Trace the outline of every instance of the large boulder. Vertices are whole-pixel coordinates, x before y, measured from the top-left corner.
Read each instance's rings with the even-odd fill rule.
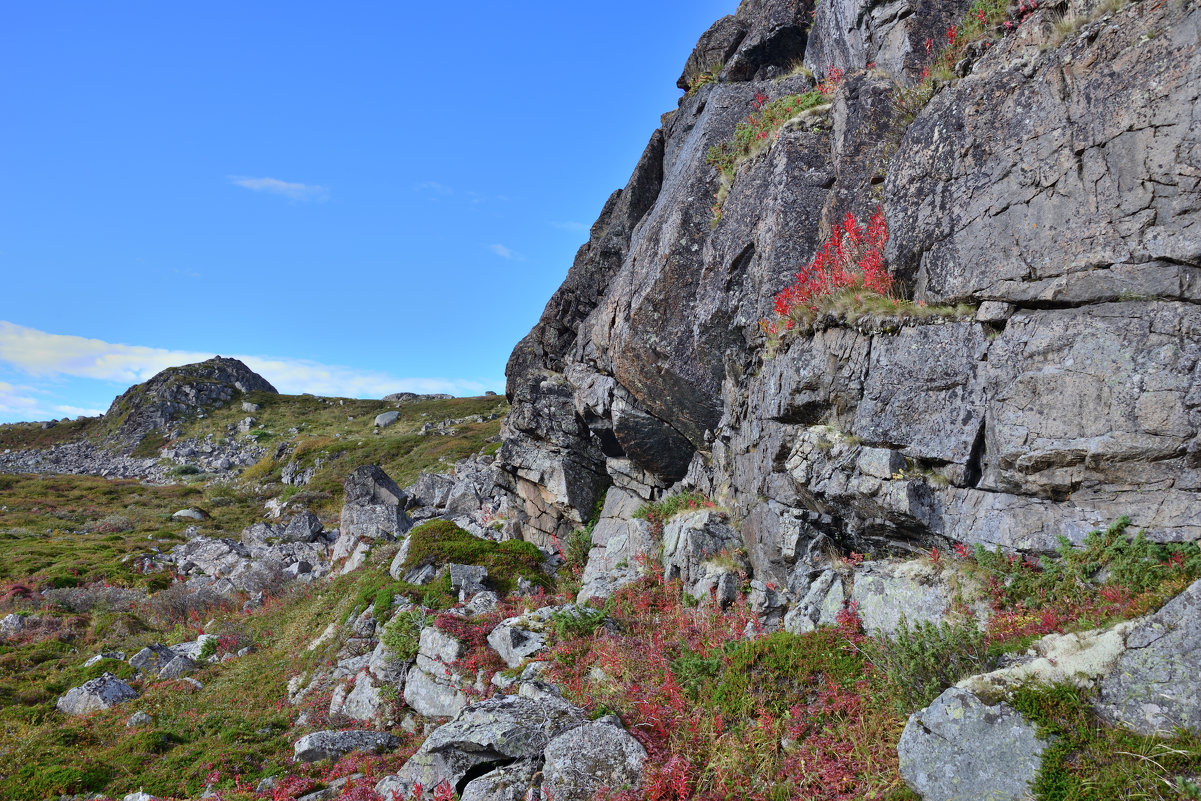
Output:
[[[548,695],[534,699],[518,695],[494,697],[465,708],[451,721],[436,729],[397,774],[381,780],[375,788],[377,793],[387,799],[393,791],[407,799],[417,784],[424,788],[423,798],[432,798],[432,789],[445,780],[454,788],[476,767],[490,763],[503,763],[539,758],[549,743],[562,733],[587,723],[587,717],[582,709]]]
[[[966,690],[951,688],[938,697],[930,706],[910,716],[898,745],[901,775],[908,786],[928,801],[1022,801],[1030,797],[1030,786],[1041,767],[1041,756],[1050,743],[1038,736],[1035,726],[1007,704],[988,705]]]
[[[1166,734],[1183,727],[1201,735],[1201,581],[1198,581],[1127,635],[1125,651],[1108,677],[1101,682],[1097,708],[1102,717],[1143,734]]]
[[[548,744],[544,752],[543,783],[542,788],[543,796],[561,801],[590,801],[600,789],[637,788],[647,753],[642,745],[612,720],[598,720],[570,730],[559,735]]]
[[[375,465],[367,465],[355,469],[346,479],[344,501],[340,519],[340,535],[335,545],[332,557],[334,561],[350,556],[361,541],[393,540],[407,532],[413,525],[404,511],[409,498],[382,469]]]
[[[57,700],[56,707],[62,713],[76,716],[88,714],[95,711],[109,708],[137,697],[137,692],[125,682],[113,674],[106,671],[100,676],[86,682],[82,685],[71,689]]]

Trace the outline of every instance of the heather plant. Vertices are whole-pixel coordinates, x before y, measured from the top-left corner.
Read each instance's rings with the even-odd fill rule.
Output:
[[[569,697],[592,712],[613,711],[649,752],[640,792],[610,794],[621,801],[737,798],[758,801],[793,798],[848,799],[883,797],[910,798],[897,777],[895,743],[904,722],[881,697],[885,684],[870,680],[858,646],[863,634],[852,628],[824,628],[802,636],[780,633],[748,639],[746,632],[756,630],[755,616],[742,599],[724,613],[712,606],[690,607],[683,603],[679,581],[664,581],[661,570],[651,569],[649,574],[614,594],[605,609],[616,625],[587,637],[559,640],[552,649],[553,675]]]

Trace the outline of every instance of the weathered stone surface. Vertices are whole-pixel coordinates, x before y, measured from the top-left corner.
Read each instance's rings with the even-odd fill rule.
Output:
[[[823,77],[833,68],[851,72],[873,62],[878,69],[888,71],[904,82],[916,82],[931,58],[924,44],[927,39],[940,43],[945,40],[947,27],[958,23],[971,5],[970,0],[955,0],[939,3],[921,3],[910,0],[887,0],[883,2],[870,2],[866,0],[825,0],[815,3],[816,10],[805,53],[805,65]]]
[[[664,574],[666,579],[679,579],[683,584],[684,590],[698,599],[707,599],[710,590],[716,587],[721,574],[729,571],[729,564],[738,565],[739,559],[733,553],[742,546],[742,539],[717,511],[707,509],[677,514],[664,524],[662,541]],[[713,561],[724,552],[726,564]]]
[[[463,709],[453,720],[435,730],[399,773],[381,780],[375,791],[386,799],[393,790],[401,797],[408,797],[414,785],[421,784],[425,791],[423,798],[431,798],[433,787],[445,780],[455,787],[472,768],[487,763],[501,763],[538,757],[553,739],[564,732],[585,724],[588,719],[582,710],[552,696],[537,700],[519,696],[496,696]]]
[[[334,560],[338,558],[339,549],[344,549],[347,556],[354,547],[341,545],[344,539],[350,541],[383,539],[392,540],[408,531],[412,524],[404,511],[408,499],[404,492],[377,465],[367,465],[355,469],[345,480],[345,493],[340,522],[340,539],[335,551]]]
[[[985,798],[997,801],[1022,801],[1030,796],[1030,784],[1037,775],[1047,742],[1037,736],[1034,725],[1005,703],[989,706],[964,689],[952,688],[944,692],[927,708],[911,715],[898,744],[901,775],[905,782],[926,801],[974,801]]]
[[[638,560],[640,556],[651,554],[657,544],[646,521],[633,519],[632,516],[645,501],[630,491],[614,487],[608,491],[599,521],[593,531],[592,544],[582,578],[582,587],[576,601],[582,604],[591,598],[604,598],[621,586],[633,580],[639,573]]]
[[[86,682],[82,685],[71,689],[57,700],[56,707],[62,713],[77,716],[108,708],[137,697],[137,692],[126,683],[111,673],[105,672],[100,676]]]
[[[546,642],[545,633],[551,628],[554,615],[570,615],[578,617],[581,609],[575,605],[567,605],[543,607],[525,614],[503,620],[487,635],[487,642],[504,660],[509,667],[516,667],[529,658],[545,649]]]
[[[606,721],[594,721],[559,735],[548,744],[544,752],[543,783],[543,794],[558,801],[589,801],[602,786],[614,790],[625,788],[636,789],[640,783],[642,766],[647,756],[644,747],[623,729]]]
[[[467,783],[460,797],[460,801],[526,801],[529,789],[537,784],[536,779],[539,769],[539,764],[536,760],[524,759],[495,769]]]
[[[837,621],[838,612],[843,609],[846,597],[842,579],[839,573],[832,569],[828,569],[823,572],[805,588],[805,594],[793,604],[784,617],[783,626],[786,631],[796,634],[814,630],[818,625],[834,625]]]
[[[1198,581],[1127,635],[1126,650],[1109,676],[1101,682],[1097,706],[1098,712],[1107,719],[1144,734],[1165,734],[1182,727],[1201,734],[1201,581]]]
[[[400,741],[390,733],[361,730],[337,731],[328,730],[311,733],[299,739],[294,746],[294,755],[297,760],[303,762],[314,762],[322,760],[336,760],[353,751],[381,752],[395,748]]]
[[[280,534],[280,540],[287,543],[296,542],[313,542],[319,538],[323,531],[323,526],[319,518],[311,512],[305,511],[297,515],[291,520]]]
[[[965,595],[971,596],[973,584],[968,577],[957,573],[951,565],[940,568],[921,560],[910,560],[903,562],[865,562],[854,571],[851,601],[855,603],[866,631],[871,635],[897,633],[903,616],[909,626],[923,622],[938,623],[943,621],[951,611],[957,586]],[[973,608],[975,619],[982,625],[987,621],[989,610],[986,604],[980,603]]]
[[[466,647],[462,642],[432,626],[427,626],[420,634],[418,655],[415,663],[405,676],[404,697],[407,704],[420,714],[430,717],[452,717],[467,705],[467,696],[462,689],[474,681],[474,677],[464,677],[454,666],[455,662],[466,653]]]
[[[25,627],[25,621],[24,617],[15,613],[10,613],[0,620],[0,639],[8,639],[22,631]]]

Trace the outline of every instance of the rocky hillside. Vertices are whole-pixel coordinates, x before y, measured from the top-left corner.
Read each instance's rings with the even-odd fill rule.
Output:
[[[0,428],[0,641],[0,765],[0,798],[432,799],[554,801],[1084,799],[1201,798],[1201,436],[1199,108],[1201,11],[1194,0],[945,1],[747,0],[705,32],[684,65],[680,107],[664,116],[626,187],[611,196],[542,318],[509,358],[507,400],[392,397],[379,401],[280,396],[222,360],[129,390],[97,424]],[[89,455],[117,438],[135,452],[103,456],[154,485],[57,474],[102,472]]]

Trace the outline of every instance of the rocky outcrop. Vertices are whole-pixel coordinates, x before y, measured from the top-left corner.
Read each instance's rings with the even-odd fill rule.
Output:
[[[75,716],[84,715],[99,710],[106,709],[137,697],[137,692],[125,682],[113,674],[106,671],[100,676],[70,690],[56,701],[56,708],[62,713]]]
[[[167,433],[183,420],[227,404],[239,394],[253,391],[277,393],[272,385],[237,359],[217,357],[208,361],[165,369],[143,384],[136,385],[115,399],[104,417],[105,426],[110,431],[111,441],[123,448],[132,448],[151,432]]]
[[[1201,267],[1196,126],[1189,121],[1201,90],[1201,61],[1196,46],[1201,14],[1194,6],[1130,4],[1115,16],[1083,0],[1061,10],[1081,21],[1067,38],[1047,9],[973,47],[924,108],[894,101],[917,77],[968,4],[748,2],[704,33],[680,80],[689,91],[652,137],[626,188],[612,196],[538,324],[514,351],[506,370],[512,412],[504,430],[499,484],[517,500],[516,530],[542,545],[584,523],[610,484],[580,598],[604,596],[629,578],[629,564],[660,545],[630,514],[674,487],[698,488],[728,510],[756,581],[795,587],[789,600],[799,604],[820,572],[822,548],[900,554],[958,543],[1042,554],[1126,515],[1154,541],[1201,539],[1201,388],[1197,275]],[[771,300],[813,256],[832,224],[848,212],[864,215],[879,206],[889,226],[886,260],[901,289],[925,304],[961,304],[929,314],[819,319],[810,331],[789,333],[771,354],[759,322],[772,316]],[[758,94],[773,99],[809,89],[815,80],[792,66],[801,57],[829,91],[829,102],[772,135],[759,153],[742,162],[715,219],[718,173],[704,161],[709,147],[729,139]],[[801,628],[823,618],[829,590],[791,620]]]

